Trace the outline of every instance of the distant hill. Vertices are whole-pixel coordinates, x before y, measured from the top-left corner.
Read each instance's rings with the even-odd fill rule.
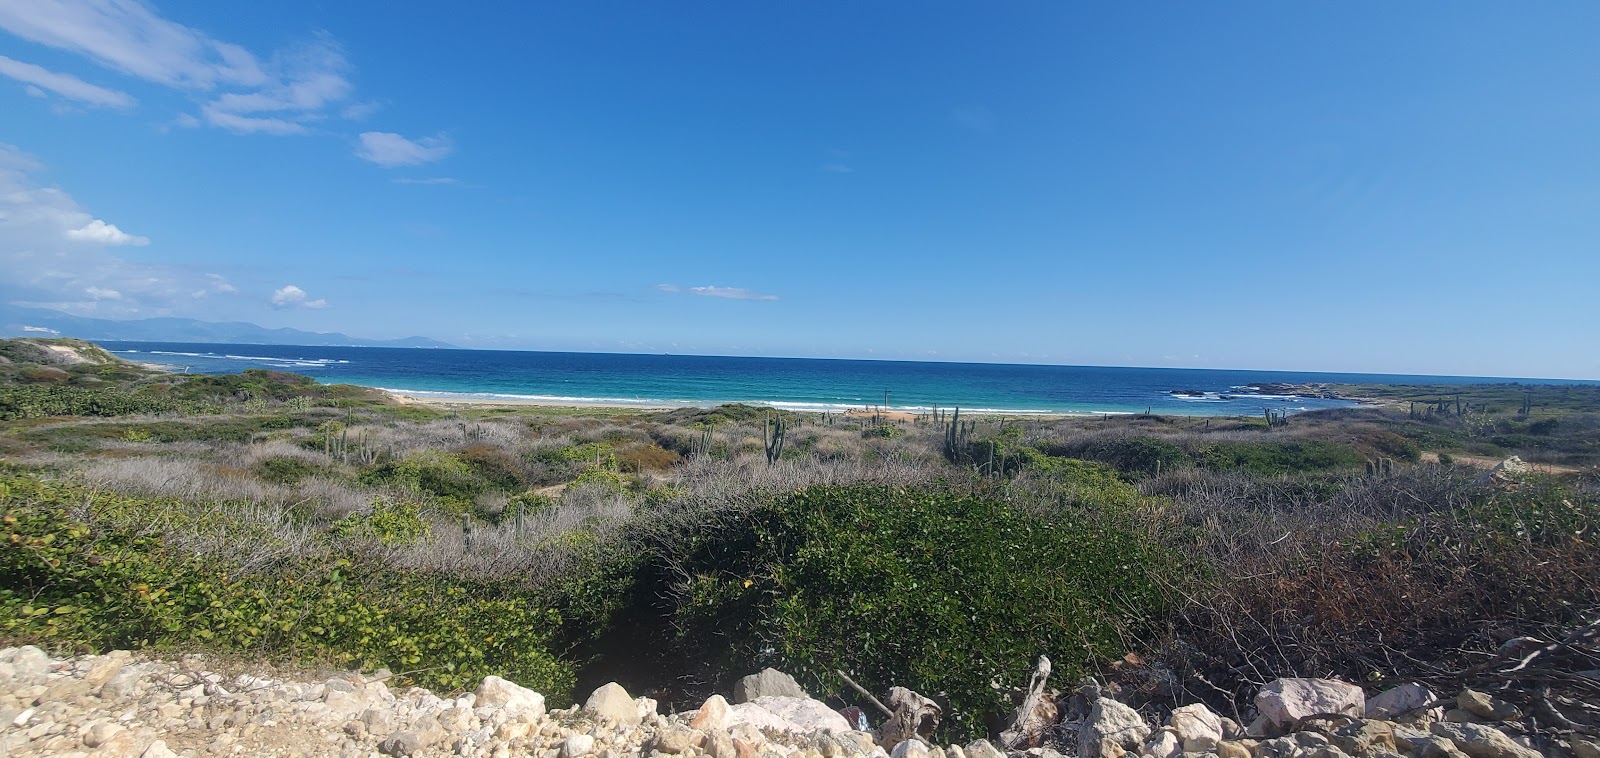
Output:
[[[154,318],[131,320],[114,320],[74,316],[54,310],[0,305],[0,336],[45,337],[62,336],[94,341],[132,341],[333,346],[405,347],[412,348],[451,348],[455,346],[425,337],[411,337],[387,340],[362,339],[339,333],[317,333],[288,328],[271,329],[244,322],[210,322],[184,318]]]

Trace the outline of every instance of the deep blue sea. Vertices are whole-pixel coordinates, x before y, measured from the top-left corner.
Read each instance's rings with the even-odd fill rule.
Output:
[[[1555,380],[1265,371],[1058,366],[777,358],[389,348],[106,342],[105,347],[129,359],[166,365],[196,373],[232,373],[255,367],[306,374],[322,382],[358,384],[423,396],[540,400],[574,405],[707,406],[728,402],[763,404],[794,410],[835,411],[883,403],[886,390],[891,409],[921,411],[936,405],[979,413],[1120,413],[1143,412],[1195,415],[1259,415],[1264,408],[1292,411],[1349,406],[1349,402],[1256,394],[1244,386],[1256,382],[1338,382],[1395,384],[1574,383]],[[1171,390],[1203,390],[1203,397],[1176,397]]]

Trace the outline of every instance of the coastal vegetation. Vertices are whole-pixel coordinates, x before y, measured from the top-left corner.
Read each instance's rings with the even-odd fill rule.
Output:
[[[1276,676],[1334,674],[1378,688],[1469,664],[1515,635],[1585,620],[1600,604],[1600,388],[1589,386],[1452,387],[1450,403],[1433,388],[1339,388],[1383,403],[1265,420],[1126,415],[1045,419],[821,417],[739,405],[665,412],[404,405],[379,392],[260,370],[227,376],[181,376],[140,369],[79,342],[0,340],[0,636],[58,649],[201,648],[389,671],[440,692],[468,688],[488,674],[510,677],[557,700],[611,679],[683,708],[764,665],[787,669],[815,693],[845,692],[840,670],[875,692],[906,685],[945,704],[946,728],[961,736],[996,731],[1043,652],[1067,680],[1086,674],[1115,677],[1142,699],[1208,700],[1224,714]],[[1531,471],[1486,470],[1511,454],[1532,463]]]

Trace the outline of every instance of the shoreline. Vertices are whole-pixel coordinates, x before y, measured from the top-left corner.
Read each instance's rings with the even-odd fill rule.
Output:
[[[417,405],[437,407],[523,407],[657,411],[669,411],[688,406],[679,406],[656,404],[639,404],[596,402],[592,403],[582,403],[567,401],[524,398],[439,397],[408,394],[396,391],[376,388],[369,388],[386,395],[401,405]]]

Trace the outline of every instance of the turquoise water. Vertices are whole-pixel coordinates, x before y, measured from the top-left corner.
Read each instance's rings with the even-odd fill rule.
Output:
[[[125,342],[109,342],[105,346],[126,358],[175,366],[199,373],[230,373],[258,367],[304,374],[326,383],[348,383],[434,396],[543,400],[577,405],[706,406],[729,402],[764,404],[793,410],[832,411],[883,403],[886,390],[891,409],[921,411],[936,405],[972,412],[1035,413],[1155,413],[1193,415],[1260,415],[1263,409],[1297,411],[1353,405],[1345,401],[1264,395],[1244,387],[1251,383],[1353,382],[1394,384],[1569,383],[1556,380],[1519,380],[1458,377],[1225,370],[1094,367],[621,354]],[[1207,393],[1196,397],[1174,396],[1171,390],[1199,390]]]

